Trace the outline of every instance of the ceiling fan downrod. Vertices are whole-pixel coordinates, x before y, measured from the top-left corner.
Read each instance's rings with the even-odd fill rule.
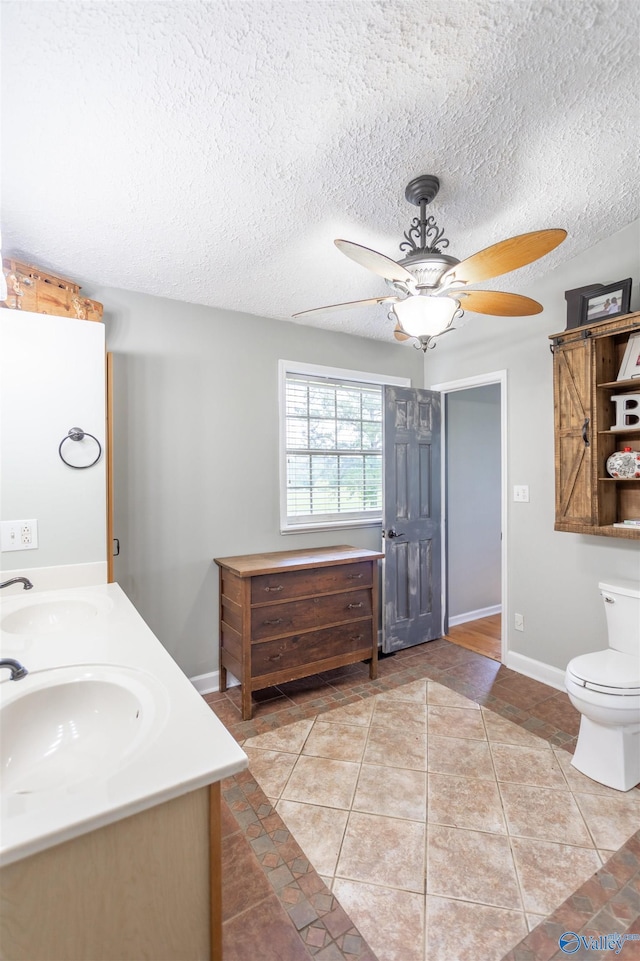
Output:
[[[420,214],[413,219],[409,230],[404,233],[405,241],[399,244],[399,250],[407,253],[409,258],[413,255],[442,254],[441,247],[449,247],[449,240],[444,237],[444,228],[439,228],[433,216],[426,217],[426,207],[436,197],[440,186],[439,179],[433,175],[422,175],[410,181],[405,190],[405,198],[420,209]],[[432,242],[427,243],[428,239]]]

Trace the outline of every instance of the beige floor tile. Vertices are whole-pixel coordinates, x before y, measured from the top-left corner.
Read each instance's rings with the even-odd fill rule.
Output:
[[[425,961],[498,961],[528,933],[524,913],[473,903],[428,896],[426,900],[426,944]]]
[[[428,708],[428,730],[430,735],[486,740],[486,735],[481,713],[475,710],[436,705],[430,706]]]
[[[585,847],[592,846],[592,841],[573,796],[567,791],[553,791],[545,788],[504,782],[500,782],[499,787],[503,801],[509,833],[513,835],[572,844]]]
[[[375,815],[352,812],[349,817],[336,872],[336,877],[386,886],[414,892],[421,895],[424,891],[424,870],[425,826],[420,823]]]
[[[414,730],[424,730],[426,721],[427,710],[426,703],[412,700],[404,700],[396,698],[385,699],[381,696],[376,698],[374,713],[372,719],[372,726],[382,726],[403,731]]]
[[[611,850],[606,850],[598,849],[598,853],[602,861],[603,866],[617,851]]]
[[[341,707],[335,708],[321,715],[323,721],[327,723],[346,724],[362,727],[368,727],[373,713],[375,697],[371,698]]]
[[[599,858],[595,849],[524,838],[512,838],[514,857],[523,895],[525,911],[529,913],[548,915],[595,873],[600,867]]]
[[[376,703],[388,700],[407,700],[424,704],[426,700],[427,681],[423,678],[400,686],[398,688],[376,695]]]
[[[292,753],[297,753],[301,751],[314,722],[313,718],[295,722],[273,731],[267,732],[245,740],[245,747],[251,747],[264,750],[282,751]]]
[[[353,725],[343,725],[331,723],[319,719],[316,720],[306,741],[302,753],[306,755],[330,758],[340,760],[359,762],[363,755],[367,738],[367,729],[363,727],[357,727]]]
[[[572,764],[572,755],[566,751],[561,749],[554,749],[554,755],[564,774],[569,786],[573,793],[592,794],[615,798],[622,796],[620,791],[594,781],[577,770]]]
[[[436,705],[469,709],[480,710],[480,706],[475,702],[452,690],[434,681],[429,681],[427,691],[427,701],[429,705]]]
[[[244,749],[249,759],[249,769],[266,795],[273,798],[279,797],[284,788],[297,760],[298,755],[280,752],[261,750],[257,750],[245,745]]]
[[[509,840],[506,836],[463,830],[432,824],[427,827],[427,894],[453,898],[517,910],[523,910]]]
[[[275,808],[318,873],[333,878],[348,816],[348,811],[285,800],[280,800]]]
[[[484,719],[488,738],[490,742],[496,742],[512,744],[518,744],[545,751],[551,750],[549,743],[541,738],[522,728],[510,721],[482,707],[482,715]]]
[[[334,881],[333,890],[342,906],[349,915],[378,958],[388,961],[423,961],[424,913],[424,899],[421,895],[338,878]]]
[[[344,809],[348,809],[352,802],[359,770],[359,765],[355,763],[315,757],[299,756],[286,786],[281,795],[283,799]]]
[[[507,834],[497,784],[488,780],[435,774],[428,774],[428,822],[449,826],[498,834]]]
[[[558,790],[568,790],[565,778],[555,756],[553,751],[541,751],[522,745],[492,743],[491,751],[498,781],[507,781],[540,786]]]
[[[426,821],[426,773],[419,771],[362,764],[352,810],[368,813],[421,821]]]
[[[526,921],[530,932],[535,929],[545,918],[545,915],[526,914]]]
[[[363,759],[364,763],[426,771],[427,740],[426,731],[417,725],[406,725],[398,729],[372,723]]]
[[[637,831],[640,824],[640,791],[634,790],[623,794],[619,792],[617,797],[608,796],[604,804],[601,797],[591,794],[576,794],[575,798],[590,831],[596,846],[606,849],[619,849],[631,835]]]
[[[488,742],[468,738],[440,737],[429,734],[427,756],[429,772],[467,776],[468,777],[495,780],[495,774]]]

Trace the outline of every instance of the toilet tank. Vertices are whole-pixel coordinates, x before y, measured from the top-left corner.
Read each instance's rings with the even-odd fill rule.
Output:
[[[609,648],[625,653],[640,656],[640,582],[621,580],[616,584],[603,582],[598,585],[604,602],[607,624]]]

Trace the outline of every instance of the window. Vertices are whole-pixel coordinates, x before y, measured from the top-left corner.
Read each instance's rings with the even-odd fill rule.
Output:
[[[380,523],[382,514],[382,389],[384,384],[409,385],[409,380],[280,361],[280,387],[281,407],[280,430],[281,462],[281,530],[288,531],[365,525]]]

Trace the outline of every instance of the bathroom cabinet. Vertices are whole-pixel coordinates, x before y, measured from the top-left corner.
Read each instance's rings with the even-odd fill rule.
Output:
[[[242,683],[242,719],[251,718],[251,692],[370,658],[370,678],[377,677],[378,625],[378,562],[383,553],[347,546],[288,551],[220,558],[214,559],[220,569],[220,691],[226,690],[227,669]]]
[[[640,516],[640,479],[614,479],[607,474],[606,463],[610,454],[626,446],[640,450],[640,423],[636,421],[624,430],[616,429],[616,406],[613,397],[625,393],[640,393],[640,378],[616,380],[630,336],[640,333],[640,311],[572,329],[551,336],[554,359],[554,373],[556,530],[640,540],[640,531],[613,526],[627,518]]]
[[[0,869],[2,900],[2,930],[0,956],[4,961],[222,961],[220,849],[220,784],[214,783],[62,843]]]

